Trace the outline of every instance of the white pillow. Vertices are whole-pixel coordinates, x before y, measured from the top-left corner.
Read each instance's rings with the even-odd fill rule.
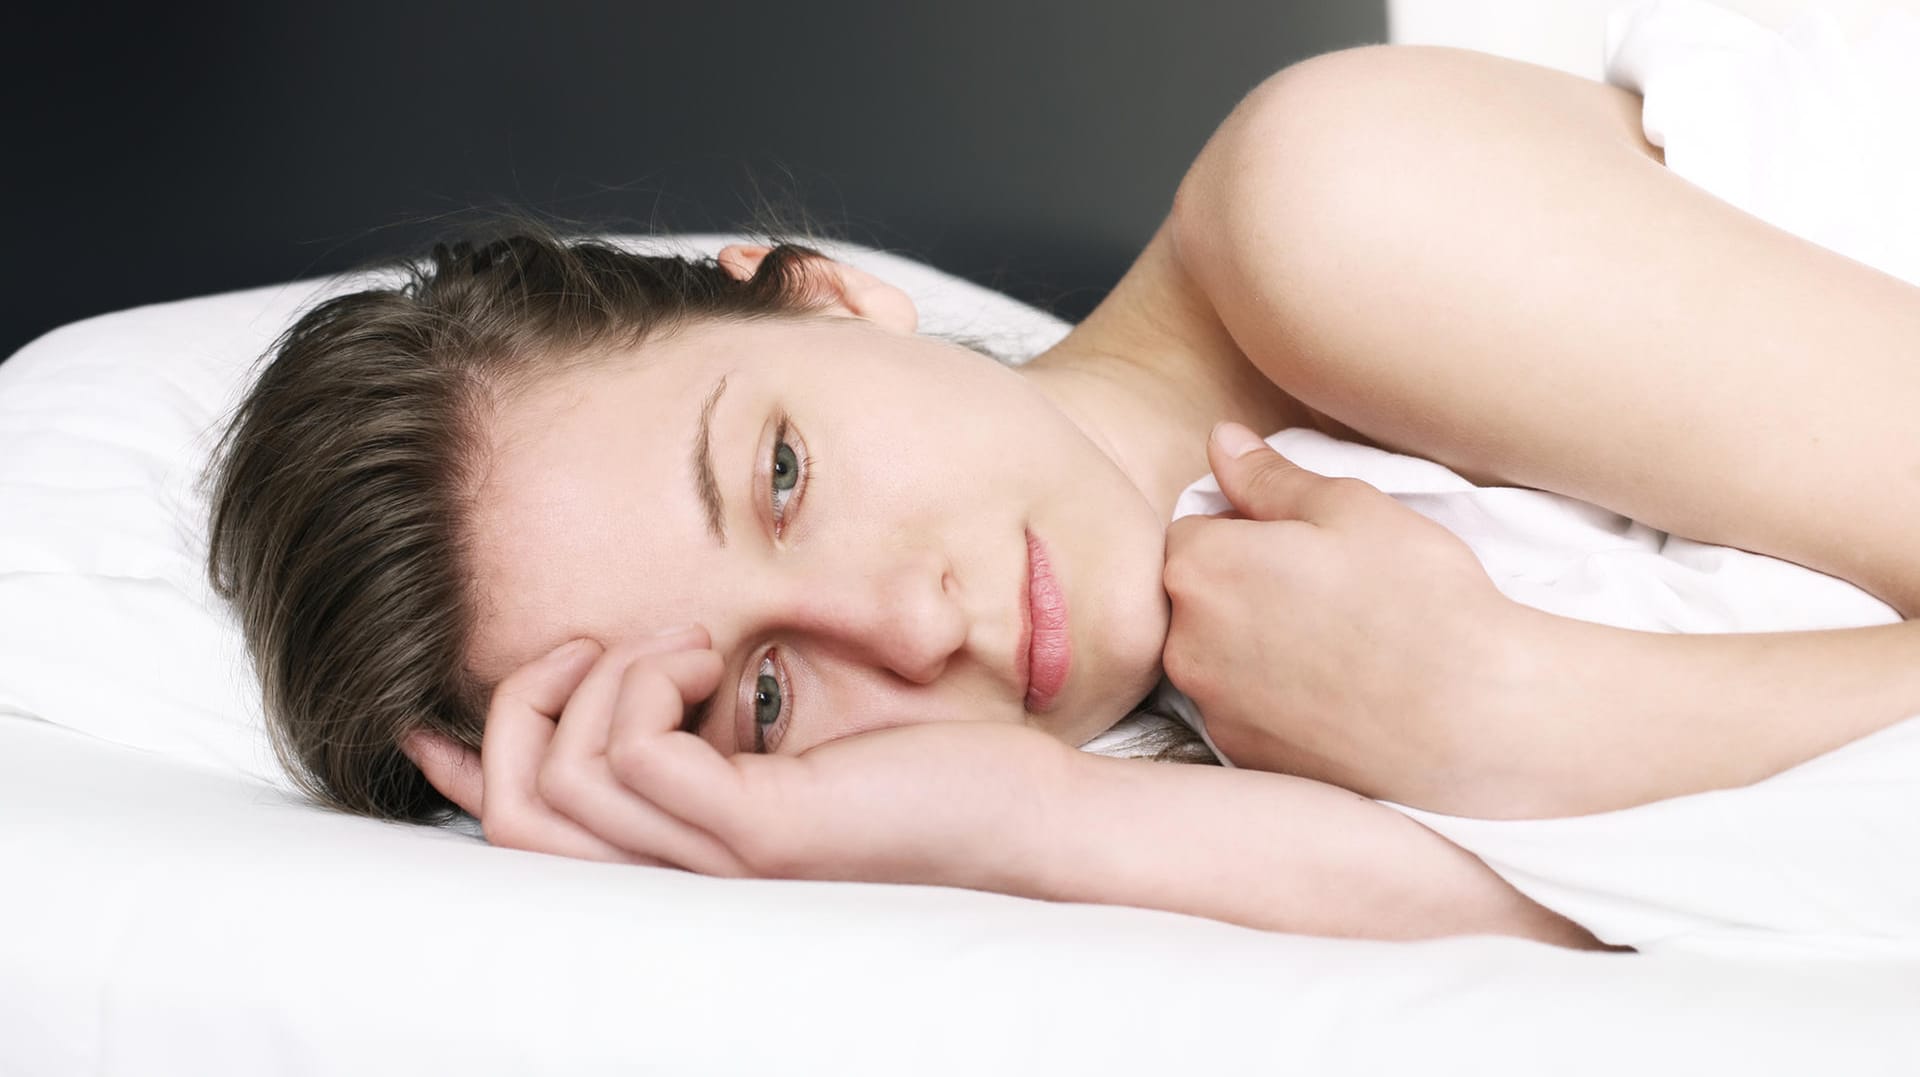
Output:
[[[205,580],[207,502],[199,482],[220,429],[276,335],[323,297],[368,285],[372,276],[336,276],[147,306],[95,317],[50,331],[0,365],[0,672],[0,713],[26,715],[170,757],[245,773],[290,789],[267,744],[258,691],[236,623]],[[903,288],[921,309],[921,332],[964,333],[1013,358],[1027,358],[1064,337],[1070,325],[998,293],[903,257],[851,244],[822,243],[823,251]],[[746,237],[696,234],[670,237],[610,237],[637,251],[709,254]]]

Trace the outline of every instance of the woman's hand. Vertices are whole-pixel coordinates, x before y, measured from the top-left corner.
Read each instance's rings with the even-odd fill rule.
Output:
[[[701,737],[678,730],[685,708],[715,691],[722,669],[703,629],[693,628],[604,651],[594,641],[578,640],[522,667],[503,681],[492,698],[481,757],[432,734],[416,733],[405,748],[436,788],[480,820],[489,840],[498,845],[593,859],[670,865],[715,875],[932,883],[1019,892],[1041,867],[1033,838],[1068,791],[1078,752],[1037,730],[1001,723],[949,722],[879,729],[821,744],[799,756],[723,755]]]
[[[1496,722],[1510,705],[1505,695],[1516,665],[1520,607],[1499,593],[1470,549],[1452,533],[1358,479],[1324,477],[1299,468],[1238,424],[1221,424],[1208,447],[1212,468],[1239,517],[1187,517],[1169,529],[1164,580],[1173,607],[1163,659],[1170,681],[1197,702],[1216,745],[1237,765],[1312,777],[1376,797],[1419,802],[1453,782],[1483,775],[1487,745],[1502,742]]]

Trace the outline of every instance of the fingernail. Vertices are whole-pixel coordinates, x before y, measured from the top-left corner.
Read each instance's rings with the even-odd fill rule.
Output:
[[[1236,422],[1222,421],[1213,428],[1211,437],[1215,444],[1230,458],[1237,458],[1264,446],[1264,441],[1248,428]]]
[[[581,637],[570,641],[558,647],[550,653],[550,658],[557,660],[575,657],[591,647],[596,645],[596,641],[588,637]]]

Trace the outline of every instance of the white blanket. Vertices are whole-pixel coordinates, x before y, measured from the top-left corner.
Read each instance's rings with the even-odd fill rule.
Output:
[[[1746,954],[1775,951],[1880,954],[1920,951],[1920,719],[1916,717],[1748,788],[1712,792],[1587,817],[1530,821],[1467,820],[1393,805],[1478,855],[1522,891],[1616,944]],[[1920,284],[1920,97],[1920,22],[1893,12],[1867,42],[1851,47],[1831,17],[1814,9],[1777,34],[1724,10],[1690,0],[1656,0],[1616,12],[1609,26],[1609,80],[1645,94],[1644,131],[1676,172],[1766,220]],[[1503,593],[1522,603],[1573,618],[1648,631],[1725,633],[1832,628],[1899,621],[1896,611],[1848,583],[1788,562],[1669,535],[1583,502],[1534,490],[1477,487],[1441,465],[1293,429],[1268,439],[1279,452],[1312,471],[1366,480],[1464,538]],[[1211,476],[1183,495],[1175,516],[1227,508]]]

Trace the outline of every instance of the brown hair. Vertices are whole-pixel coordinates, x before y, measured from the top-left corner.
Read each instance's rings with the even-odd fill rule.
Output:
[[[810,287],[806,261],[817,248],[766,236],[772,249],[752,277],[738,281],[710,257],[648,256],[594,238],[566,239],[532,218],[509,216],[498,238],[435,244],[426,265],[398,258],[362,268],[401,274],[395,283],[331,297],[305,313],[268,349],[269,360],[224,431],[212,465],[209,573],[216,591],[234,605],[261,685],[272,749],[299,787],[325,806],[382,818],[439,822],[454,810],[399,749],[409,732],[431,729],[478,750],[490,691],[466,667],[476,614],[466,577],[466,540],[486,421],[503,403],[549,374],[591,363],[698,321],[809,317],[831,300]],[[950,336],[954,342],[986,352],[979,342]]]
[[[514,216],[497,239],[434,244],[427,265],[396,258],[362,268],[400,274],[398,283],[330,297],[306,313],[272,344],[268,362],[226,428],[214,458],[208,568],[214,587],[235,606],[262,689],[272,749],[299,786],[325,805],[375,817],[425,821],[444,818],[452,809],[398,748],[408,732],[429,728],[477,750],[489,691],[466,666],[475,613],[464,575],[468,506],[486,419],[506,400],[546,375],[587,363],[701,320],[809,316],[829,301],[809,288],[804,260],[818,249],[776,239],[756,274],[738,281],[711,258],[641,255],[596,239],[567,240],[536,220]]]

